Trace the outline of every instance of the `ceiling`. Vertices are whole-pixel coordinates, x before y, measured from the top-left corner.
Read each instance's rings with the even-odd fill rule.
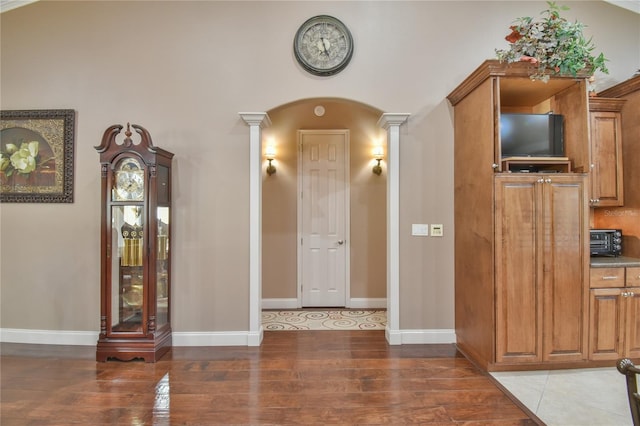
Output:
[[[17,8],[18,7],[26,5],[34,2],[38,0],[0,0],[0,13]]]
[[[609,3],[614,4],[617,6],[623,7],[637,13],[640,13],[640,0],[603,0]]]
[[[609,3],[632,11],[640,14],[640,0],[602,0]],[[0,13],[14,9],[18,7],[30,4],[39,0],[0,0]]]
[[[640,14],[640,0],[603,0],[607,2],[615,5],[632,11]]]

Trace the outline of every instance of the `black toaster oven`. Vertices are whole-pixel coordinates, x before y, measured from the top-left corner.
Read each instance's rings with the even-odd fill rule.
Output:
[[[592,229],[590,232],[590,252],[591,256],[620,256],[622,252],[622,233],[620,229]]]

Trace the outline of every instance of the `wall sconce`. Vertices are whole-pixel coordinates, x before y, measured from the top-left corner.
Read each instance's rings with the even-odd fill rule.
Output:
[[[276,173],[276,168],[272,163],[272,162],[275,158],[275,148],[271,145],[270,145],[266,147],[265,152],[265,157],[269,163],[266,169],[267,174],[270,176]]]
[[[377,175],[381,175],[382,171],[382,168],[380,164],[381,161],[384,157],[383,147],[382,146],[378,146],[376,147],[375,147],[373,152],[374,158],[377,162],[377,164],[373,166],[372,172]]]

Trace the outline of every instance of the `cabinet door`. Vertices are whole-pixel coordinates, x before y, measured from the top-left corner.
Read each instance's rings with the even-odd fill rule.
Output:
[[[590,202],[594,207],[609,206],[622,206],[624,201],[623,194],[623,174],[620,112],[590,112],[591,136],[591,197]]]
[[[624,303],[627,301],[621,295],[623,291],[618,288],[603,288],[590,290],[590,331],[589,360],[615,360],[624,356],[624,343],[622,339],[624,335],[625,325],[625,316]]]
[[[542,272],[538,257],[541,194],[541,184],[536,176],[496,176],[495,197],[496,202],[495,231],[496,250],[495,255],[496,281],[496,363],[529,363],[541,361],[542,295],[539,283]]]
[[[630,288],[625,288],[626,298],[626,310],[625,315],[626,319],[625,336],[625,356],[631,358],[640,358],[640,287],[632,287]]]
[[[586,175],[554,175],[544,177],[543,192],[543,223],[539,226],[542,240],[539,256],[543,263],[543,291],[544,295],[543,310],[543,361],[574,361],[587,359],[588,315],[589,255],[587,238],[588,232],[588,209]]]
[[[495,194],[496,198],[495,232],[496,248],[495,256],[496,272],[496,362],[520,363],[547,361],[576,361],[586,359],[588,346],[588,305],[589,301],[588,246],[586,239],[588,232],[588,211],[586,175],[554,175],[508,176],[496,176]]]

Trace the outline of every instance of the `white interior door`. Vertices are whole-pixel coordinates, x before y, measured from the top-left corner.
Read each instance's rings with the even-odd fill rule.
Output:
[[[300,151],[299,202],[299,225],[300,239],[299,254],[299,298],[303,307],[340,307],[347,306],[348,288],[348,207],[348,154],[349,130],[299,130],[298,137]]]

